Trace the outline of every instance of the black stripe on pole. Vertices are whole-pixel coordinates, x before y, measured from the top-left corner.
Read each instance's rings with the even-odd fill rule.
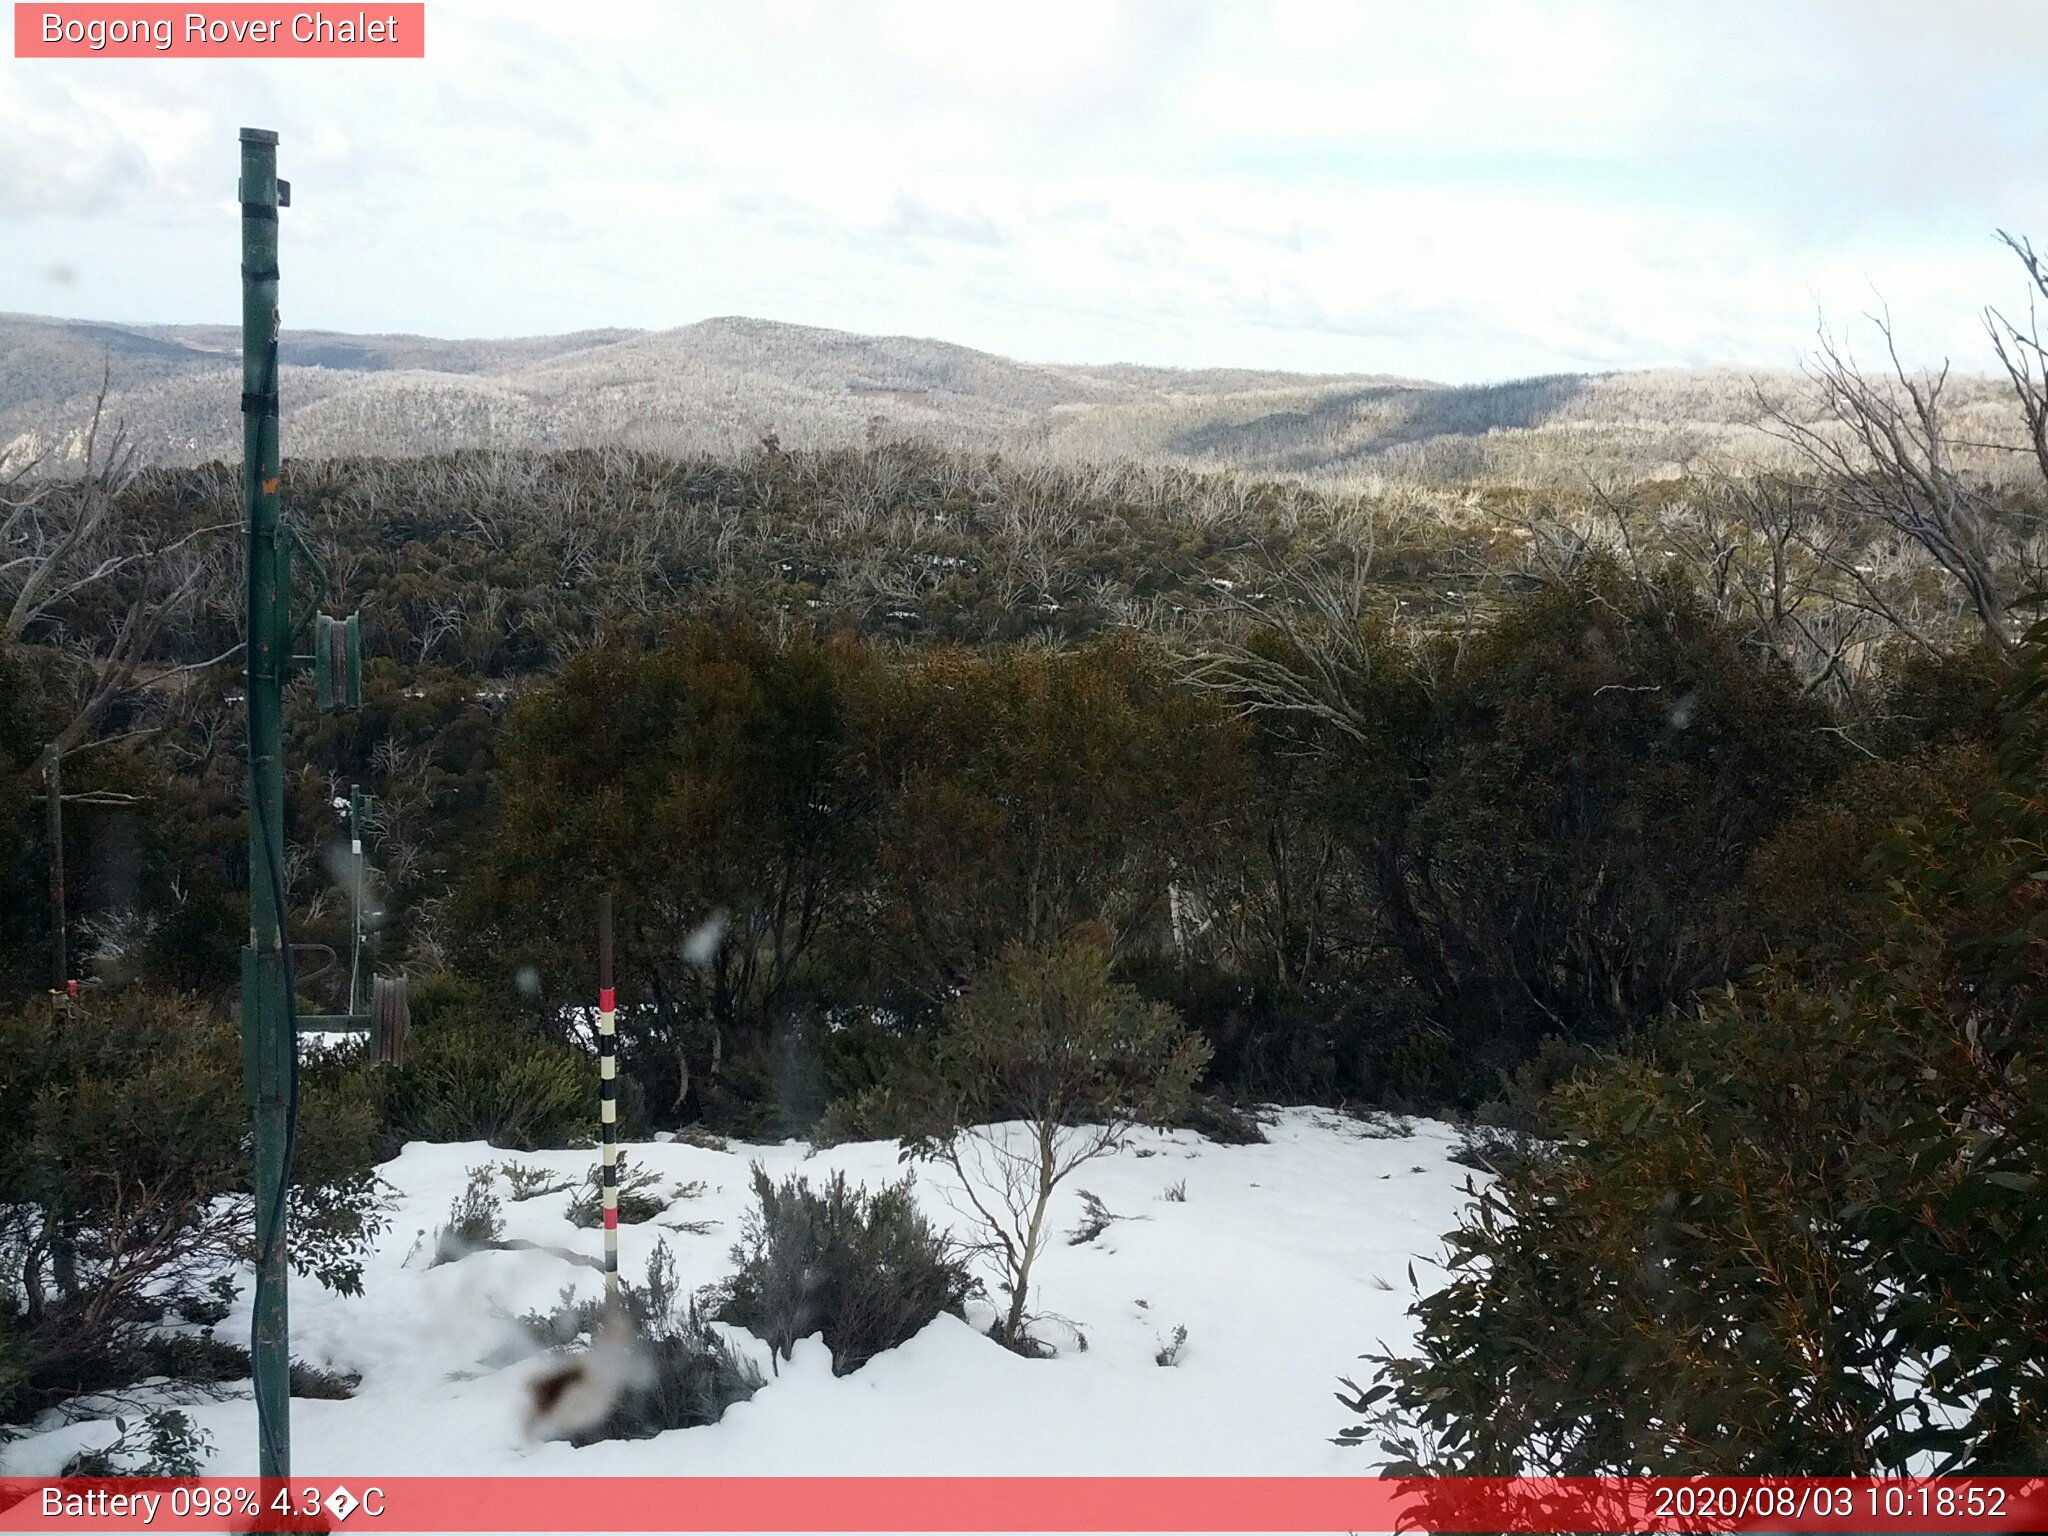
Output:
[[[613,917],[611,892],[599,894],[600,1067],[601,1199],[608,1301],[617,1301],[617,1092],[615,1042],[616,1005],[613,968]]]

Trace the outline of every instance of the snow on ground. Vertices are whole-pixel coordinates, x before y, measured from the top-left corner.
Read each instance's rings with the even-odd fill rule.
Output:
[[[686,1474],[1353,1475],[1374,1469],[1373,1452],[1329,1443],[1348,1419],[1331,1394],[1365,1351],[1409,1343],[1409,1266],[1424,1289],[1442,1283],[1440,1235],[1454,1225],[1468,1171],[1448,1160],[1456,1138],[1446,1125],[1416,1120],[1409,1135],[1324,1110],[1288,1109],[1268,1117],[1268,1145],[1220,1146],[1186,1132],[1139,1132],[1123,1150],[1080,1169],[1054,1197],[1054,1237],[1034,1276],[1033,1310],[1071,1321],[1088,1343],[1050,1320],[1037,1331],[1060,1350],[1054,1359],[1025,1360],[977,1333],[995,1314],[985,1302],[964,1322],[947,1316],[849,1376],[832,1377],[828,1352],[814,1337],[772,1372],[767,1349],[743,1333],[769,1384],[712,1426],[581,1448],[523,1440],[525,1385],[546,1359],[512,1319],[554,1306],[564,1286],[600,1295],[601,1273],[542,1250],[481,1251],[432,1268],[433,1236],[476,1165],[517,1160],[580,1183],[595,1151],[508,1153],[481,1144],[412,1144],[380,1171],[396,1193],[392,1222],[366,1264],[362,1297],[340,1298],[294,1276],[289,1305],[294,1358],[363,1378],[351,1400],[293,1400],[293,1472],[305,1476]],[[721,1279],[752,1199],[748,1162],[820,1181],[835,1168],[870,1186],[901,1176],[895,1143],[706,1147],[658,1141],[628,1147],[629,1165],[706,1187],[649,1223],[621,1228],[621,1273],[639,1283],[657,1238],[668,1240],[686,1289]],[[215,1446],[207,1473],[231,1476],[255,1471],[255,1417],[248,1391],[185,1407]],[[570,1191],[515,1203],[499,1179],[507,1236],[598,1257],[602,1234],[569,1223]],[[77,1448],[111,1440],[110,1421],[54,1426],[6,1447],[6,1473],[51,1476]],[[969,1231],[943,1170],[918,1167],[918,1197],[931,1220]],[[1085,1188],[1122,1218],[1089,1244],[1069,1246]],[[249,1322],[247,1277],[239,1306],[216,1331],[245,1344]],[[1162,1369],[1154,1358],[1180,1325],[1188,1330],[1179,1365]],[[676,1221],[717,1223],[701,1235],[663,1228]],[[1185,1202],[1165,1198],[1184,1179]]]

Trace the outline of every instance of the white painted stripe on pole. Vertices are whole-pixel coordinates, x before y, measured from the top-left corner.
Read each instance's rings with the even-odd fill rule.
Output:
[[[616,1076],[615,1059],[610,1053],[605,1053],[600,1057],[601,1078],[606,1079],[612,1079]]]
[[[610,1035],[615,1032],[615,1012],[608,1010],[600,1010],[598,1018],[599,1030],[601,1034]]]
[[[613,1166],[617,1159],[619,1149],[616,1142],[606,1141],[601,1148],[602,1160],[607,1169]]]
[[[607,1125],[616,1123],[616,1100],[603,1100],[601,1104],[601,1123]]]

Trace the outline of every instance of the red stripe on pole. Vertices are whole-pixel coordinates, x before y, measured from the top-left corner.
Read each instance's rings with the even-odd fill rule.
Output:
[[[611,1012],[615,1010],[615,989],[611,987],[602,987],[600,991],[600,1011]]]
[[[1376,1477],[597,1477],[383,1478],[371,1475],[343,1479],[295,1477],[283,1484],[247,1479],[8,1480],[0,1493],[0,1530],[200,1531],[230,1528],[416,1531],[825,1532],[1248,1532],[1474,1531],[1679,1533],[1732,1530],[1788,1532],[2017,1531],[2048,1527],[2048,1478],[1383,1479]]]
[[[615,1206],[607,1206],[604,1211],[604,1227],[608,1230],[616,1229],[618,1225],[618,1213]]]

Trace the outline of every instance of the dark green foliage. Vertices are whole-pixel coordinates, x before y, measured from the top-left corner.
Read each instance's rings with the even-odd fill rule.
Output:
[[[45,841],[40,823],[42,799],[35,765],[44,742],[55,728],[33,654],[0,638],[0,998],[12,997],[48,980]]]
[[[595,1060],[586,1052],[551,1035],[507,1005],[485,1006],[477,993],[445,979],[417,990],[404,1066],[386,1074],[381,1091],[393,1140],[484,1141],[496,1146],[520,1150],[586,1143],[595,1130],[598,1078]]]
[[[1114,1128],[1169,1124],[1183,1112],[1209,1054],[1168,1005],[1147,1000],[1134,988],[1112,978],[1108,941],[1100,928],[1084,927],[1040,948],[1016,944],[948,1008],[945,1023],[918,1064],[907,1070],[901,1087],[931,1124],[921,1141],[942,1145],[963,1127],[1018,1118],[1051,1131],[1091,1124]]]
[[[134,1423],[124,1418],[116,1418],[117,1438],[108,1445],[73,1455],[61,1469],[60,1476],[69,1478],[149,1477],[154,1478],[196,1478],[213,1447],[211,1437],[201,1430],[181,1410],[167,1409],[147,1413]]]
[[[1410,1461],[1447,1473],[1902,1473],[1922,1455],[1944,1470],[2035,1472],[2048,1460],[2048,1388],[2037,1366],[2048,1338],[2048,1077],[2040,1054],[2048,995],[2048,900],[2040,874],[2048,817],[2040,792],[2048,666],[2037,647],[2005,695],[2004,742],[1991,775],[1935,784],[1874,848],[1859,899],[1870,907],[1863,952],[1806,967],[1789,957],[1601,1071],[1580,1073],[1546,1107],[1558,1145],[1509,1170],[1451,1238],[1453,1284],[1419,1303],[1420,1358],[1382,1361],[1384,1395],[1354,1406],[1386,1408]]]
[[[1915,749],[1899,759],[1859,759],[1821,794],[1786,818],[1752,857],[1737,904],[1738,922],[1752,926],[1770,953],[1799,956],[1802,966],[1812,972],[1851,965],[1879,940],[1885,919],[1884,893],[1877,882],[1855,877],[1869,867],[1900,821],[1946,798],[1963,802],[1993,784],[1993,733],[1979,739],[1954,741],[1938,749]]]
[[[729,1117],[736,1097],[725,1078],[748,1067],[773,1081],[764,1061],[798,991],[820,930],[870,856],[842,702],[858,652],[801,638],[781,644],[746,619],[679,626],[660,649],[644,651],[622,639],[576,657],[556,685],[522,699],[506,735],[504,791],[490,833],[480,844],[462,888],[463,921],[502,976],[530,966],[548,1003],[587,1003],[594,896],[607,885],[632,893],[620,906],[617,964],[622,995],[636,1002],[620,1016],[620,1058],[663,1118]]]
[[[954,1244],[925,1220],[914,1199],[912,1175],[877,1190],[849,1188],[844,1172],[835,1172],[818,1192],[794,1174],[778,1185],[755,1163],[753,1181],[757,1204],[731,1254],[737,1266],[716,1316],[756,1333],[787,1359],[797,1340],[819,1332],[832,1354],[834,1375],[850,1374],[876,1354],[905,1342],[943,1312],[961,1316],[966,1300],[978,1289]]]
[[[1747,958],[1722,915],[1750,851],[1785,813],[1832,772],[1838,756],[1822,709],[1746,656],[1736,637],[1675,582],[1636,584],[1595,563],[1518,605],[1465,652],[1439,693],[1426,735],[1395,748],[1413,766],[1413,794],[1377,816],[1377,882],[1388,944],[1420,986],[1462,1069],[1509,1070],[1548,1034],[1599,1046],[1725,978]]]
[[[0,1122],[14,1132],[0,1142],[0,1323],[14,1387],[0,1408],[5,1423],[82,1391],[105,1390],[176,1367],[156,1327],[173,1314],[202,1322],[222,1315],[221,1277],[244,1258],[251,1228],[237,1030],[219,1014],[189,999],[126,989],[95,993],[67,1012],[41,1002],[0,1018]],[[382,1198],[370,1164],[377,1130],[373,1108],[346,1070],[314,1062],[304,1073],[292,1209],[294,1267],[347,1294],[359,1291],[363,1246],[383,1225]]]
[[[476,984],[470,1027],[418,1031],[419,1062],[387,1086],[393,1134],[559,1143],[583,1130],[564,1071],[534,1038],[580,1043],[562,1009],[590,1004],[592,898],[607,883],[619,898],[623,1110],[629,1120],[763,1137],[804,1133],[834,1104],[830,1133],[1011,942],[1046,943],[1081,921],[1104,927],[1118,977],[1175,1008],[1213,1047],[1206,1087],[1229,1098],[1469,1108],[1550,1035],[1599,1046],[1833,918],[1825,884],[1780,861],[1751,901],[1737,888],[1779,821],[1854,756],[1755,641],[1678,590],[1588,558],[1567,578],[1456,578],[1475,606],[1444,607],[1445,557],[1500,567],[1510,540],[1490,513],[1452,523],[1276,486],[1228,487],[1195,476],[1052,472],[892,446],[871,453],[674,461],[618,452],[292,465],[287,490],[313,536],[352,553],[335,606],[365,605],[372,657],[361,714],[324,718],[295,690],[288,705],[303,768],[287,782],[296,938],[345,948],[347,910],[326,856],[340,834],[330,797],[354,781],[375,795],[385,969],[459,970]],[[80,756],[76,783],[140,796],[133,804],[73,808],[73,947],[88,975],[165,977],[223,999],[235,985],[247,846],[232,667],[183,681],[174,717],[138,698],[135,742]],[[0,657],[0,986],[41,986],[41,838],[33,766],[48,689]],[[1177,654],[1234,635],[1270,663],[1314,678],[1327,619],[1288,573],[1345,570],[1369,547],[1338,671],[1345,723],[1191,688]],[[1865,740],[1881,753],[1967,751],[2003,663],[1906,656]],[[136,513],[179,531],[233,516],[231,473],[151,471],[132,491]],[[226,587],[166,634],[167,659],[194,660],[225,648],[235,593]],[[337,1008],[343,968],[306,965],[306,1004]],[[83,632],[110,617],[112,591],[65,618]],[[1825,837],[1786,855],[1822,867]]]
[[[1201,886],[1250,787],[1241,728],[1216,701],[1176,685],[1164,654],[1134,638],[1057,651],[1033,650],[979,654],[933,648],[873,676],[860,712],[867,774],[878,784],[876,913],[863,919],[854,939],[905,998],[903,1011],[930,1016],[967,981],[988,971],[1010,945],[1050,946],[1080,923],[1097,924],[1116,959],[1174,944],[1172,885]]]

